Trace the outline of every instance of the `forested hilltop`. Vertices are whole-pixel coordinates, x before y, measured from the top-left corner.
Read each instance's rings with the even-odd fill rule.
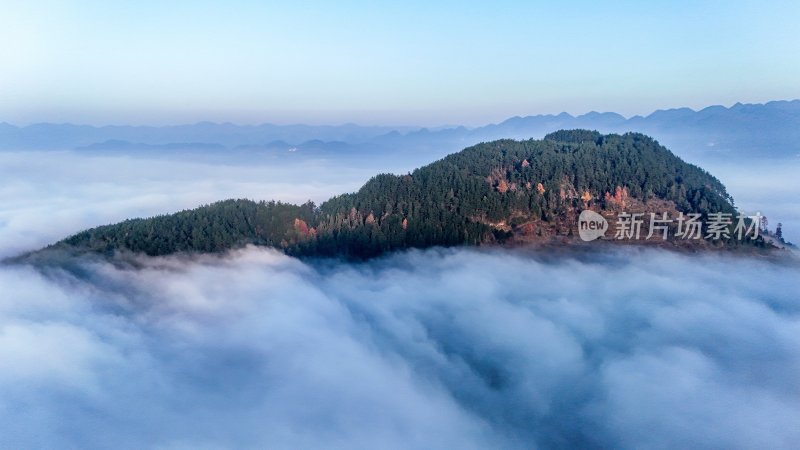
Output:
[[[552,133],[541,140],[501,140],[472,146],[405,175],[379,174],[367,182],[358,192],[336,196],[318,206],[310,202],[299,206],[273,201],[227,200],[169,215],[133,220],[86,230],[47,248],[111,254],[120,251],[139,252],[154,256],[185,252],[219,252],[249,244],[278,248],[290,255],[368,258],[398,249],[511,242],[543,242],[576,240],[578,213],[588,208],[612,219],[612,214],[622,212],[699,213],[706,219],[710,213],[736,213],[732,201],[721,182],[699,167],[684,162],[654,140],[639,133],[602,135],[593,131],[571,130]],[[736,244],[732,238],[712,243],[701,239],[696,245]]]

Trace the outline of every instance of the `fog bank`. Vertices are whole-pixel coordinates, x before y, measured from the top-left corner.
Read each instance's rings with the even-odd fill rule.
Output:
[[[123,154],[86,155],[70,151],[58,152],[0,152],[0,259],[39,248],[87,228],[116,222],[131,218],[166,214],[229,198],[244,198],[301,203],[310,200],[321,202],[334,195],[355,190],[379,170],[372,167],[351,168],[320,161],[305,161],[301,164],[280,163],[254,160],[251,164],[228,165],[210,162],[173,159],[146,159]]]
[[[304,263],[269,250],[249,248],[223,257],[141,259],[139,270],[86,260],[68,268],[3,267],[0,271],[0,448],[557,448],[792,448],[800,438],[800,304],[798,266],[749,259],[683,255],[632,249],[589,256],[539,258],[526,252],[462,250],[413,251],[363,264]]]

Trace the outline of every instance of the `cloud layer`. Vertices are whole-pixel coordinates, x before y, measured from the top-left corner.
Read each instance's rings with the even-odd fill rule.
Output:
[[[796,424],[800,419],[800,315],[798,266],[741,258],[725,258],[633,250],[601,254],[546,257],[512,251],[434,250],[401,254],[365,264],[303,263],[268,250],[250,248],[224,257],[141,259],[135,268],[88,260],[63,268],[3,267],[0,279],[0,448],[557,448],[580,447],[637,448],[791,448],[800,438]]]
[[[378,170],[368,164],[358,169],[312,160],[296,163],[255,160],[231,164],[221,164],[217,161],[204,161],[200,155],[194,161],[176,158],[145,159],[123,154],[98,154],[86,155],[70,151],[57,152],[0,152],[0,259],[40,248],[86,228],[112,223],[135,217],[145,217],[173,212],[228,198],[249,198],[257,200],[277,200],[300,203],[310,199],[319,202],[333,195],[356,190]]]
[[[796,425],[800,420],[800,279],[797,266],[748,259],[638,251],[544,257],[522,252],[461,250],[411,252],[360,265],[326,262],[303,263],[264,249],[247,249],[224,257],[141,259],[136,268],[86,260],[44,270],[14,266],[0,266],[0,448],[455,448],[791,448],[800,438]],[[37,248],[85,228],[128,218],[169,212],[232,196],[292,201],[317,200],[359,187],[378,167],[353,169],[311,162],[278,168],[260,160],[242,165],[54,152],[50,153],[0,153],[0,258]],[[791,187],[795,171],[764,167],[712,167],[747,211],[761,209],[793,239],[797,221]]]

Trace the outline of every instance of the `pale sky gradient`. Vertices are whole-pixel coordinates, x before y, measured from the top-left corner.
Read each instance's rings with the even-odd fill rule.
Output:
[[[211,1],[90,1],[4,0],[0,9],[0,120],[22,125],[42,121],[106,124],[173,124],[205,120],[244,123],[336,123],[440,125],[458,123],[477,125],[519,115],[560,112],[615,111],[625,115],[644,114],[660,108],[800,98],[800,1],[674,1],[556,2],[514,1],[329,2]]]

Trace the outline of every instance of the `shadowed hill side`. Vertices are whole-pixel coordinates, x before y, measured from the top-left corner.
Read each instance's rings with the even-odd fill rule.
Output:
[[[371,179],[358,192],[336,196],[316,207],[310,202],[300,206],[274,202],[256,202],[248,200],[227,200],[166,216],[129,220],[84,231],[45,249],[106,253],[126,251],[163,255],[179,252],[217,252],[250,244],[275,247],[291,255],[366,258],[403,248],[543,241],[574,234],[578,211],[589,208],[602,213],[618,211],[657,211],[695,213],[736,212],[722,182],[698,167],[684,162],[654,140],[641,134],[608,135],[582,130],[553,132],[542,140],[503,140],[476,145],[404,175],[381,174]]]

